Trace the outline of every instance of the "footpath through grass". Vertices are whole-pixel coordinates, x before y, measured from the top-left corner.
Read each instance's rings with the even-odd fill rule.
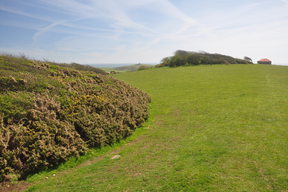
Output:
[[[48,179],[30,178],[31,182],[40,182],[32,187],[27,191],[59,191],[63,192],[80,191],[125,191],[129,192],[140,191],[230,191],[238,192],[288,191],[288,67],[256,65],[220,65],[216,66],[205,66],[157,69],[135,72],[118,74],[116,77],[132,84],[150,94],[153,101],[151,108],[152,121],[144,132],[133,141],[104,154],[90,162],[64,172],[60,172]],[[115,154],[120,154],[122,158],[114,160],[109,159]]]

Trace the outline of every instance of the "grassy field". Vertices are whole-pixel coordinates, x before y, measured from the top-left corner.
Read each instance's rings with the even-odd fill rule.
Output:
[[[144,128],[139,129],[137,138],[111,149],[104,148],[104,152],[73,168],[62,171],[58,170],[31,177],[28,181],[34,184],[26,191],[59,191],[63,192],[80,191],[124,191],[128,192],[141,191],[163,191],[167,192],[192,191],[262,192],[271,191],[288,192],[288,67],[259,65],[218,65],[216,66],[205,66],[170,68],[162,68],[144,71],[117,74],[116,78],[123,80],[149,93],[152,97],[151,112],[151,119]],[[112,155],[122,155],[119,159],[111,160]]]

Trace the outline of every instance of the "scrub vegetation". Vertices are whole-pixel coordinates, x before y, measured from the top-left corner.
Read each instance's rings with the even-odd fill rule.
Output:
[[[202,65],[221,64],[252,64],[252,60],[248,57],[244,57],[244,59],[233,58],[233,57],[225,55],[219,54],[213,54],[205,52],[195,52],[189,51],[179,50],[175,52],[174,56],[168,57],[163,58],[160,64],[155,67],[162,67],[166,66],[171,67],[185,66],[194,65]]]
[[[104,71],[92,67],[75,64],[68,65],[42,61],[30,60],[24,57],[7,56],[0,56],[0,181],[14,181],[25,178],[27,175],[52,168],[67,160],[71,157],[82,155],[90,148],[113,144],[128,136],[148,118],[148,104],[150,100],[147,94],[123,82],[106,75]]]

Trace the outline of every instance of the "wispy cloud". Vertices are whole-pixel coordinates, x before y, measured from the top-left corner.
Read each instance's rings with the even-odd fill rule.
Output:
[[[113,32],[112,30],[113,28],[115,33],[132,33],[134,29],[137,34],[140,30],[143,34],[148,32],[153,34],[153,30],[144,26],[130,18],[117,2],[118,1],[108,0],[104,2],[94,1],[89,1],[89,4],[81,3],[74,0],[54,0],[56,1],[40,0],[44,3],[50,6],[57,8],[57,7],[64,10],[75,18],[71,20],[66,20],[65,22],[59,21],[54,22],[42,29],[40,29],[41,33],[40,34],[47,32],[57,26],[61,25],[70,27],[78,29],[90,30],[95,31],[99,31],[99,28],[85,27],[73,24],[74,20],[97,19],[107,19],[111,20],[110,28],[100,29],[100,30]],[[37,32],[36,37],[39,37],[39,32]]]
[[[48,22],[45,26],[38,28],[33,37],[33,40],[36,41],[43,35],[51,31],[55,31],[55,27],[60,26],[64,26],[76,29],[86,30],[90,30],[91,32],[100,31],[108,31],[113,32],[117,34],[126,33],[137,33],[145,36],[147,33],[156,34],[156,31],[144,25],[133,20],[125,11],[126,7],[122,6],[121,1],[110,0],[102,1],[89,1],[88,0],[89,4],[85,3],[81,3],[77,1],[73,0],[56,0],[52,1],[48,0],[41,0],[42,3],[55,8],[62,9],[64,13],[69,14],[73,16],[73,18],[68,20],[58,20],[18,10],[14,8],[7,7],[1,6],[0,8],[1,10],[19,15],[28,17]],[[150,0],[142,1],[142,0],[135,3],[130,3],[135,7],[144,6],[148,4],[152,4],[159,7],[159,12],[173,17],[179,19],[179,21],[183,22],[183,25],[176,31],[171,30],[172,33],[165,36],[170,36],[174,34],[178,34],[185,31],[191,27],[195,22],[192,18],[183,13],[167,0]],[[111,20],[112,22],[109,29],[101,29],[78,25],[73,24],[74,21],[79,20],[90,19],[88,18],[97,19],[106,18]],[[163,36],[153,41],[157,42],[164,37]],[[132,6],[126,2],[125,6]]]
[[[18,15],[28,17],[35,19],[38,19],[39,20],[51,22],[52,20],[49,18],[37,15],[36,15],[29,13],[13,8],[2,5],[0,7],[1,12],[2,11],[3,11]]]
[[[55,8],[61,8],[64,13],[69,14],[76,16],[94,17],[97,15],[97,12],[94,12],[94,7],[93,7],[89,4],[85,3],[81,3],[75,0],[52,0],[54,1],[46,0],[40,0],[42,3],[48,5],[46,6],[51,6]]]
[[[164,41],[168,39],[172,39],[176,37],[181,35],[188,30],[193,26],[195,26],[196,22],[196,20],[186,14],[174,5],[168,0],[151,0],[147,1],[137,1],[137,3],[135,3],[129,6],[130,10],[132,8],[138,7],[137,8],[147,5],[150,5],[156,7],[157,7],[157,11],[164,15],[171,17],[177,20],[179,25],[176,29],[172,26],[170,27],[168,32],[159,31],[154,34],[152,39],[148,42],[144,43],[144,45],[142,45],[142,49],[146,51],[156,44],[157,44],[162,41]]]
[[[30,1],[12,0],[5,3],[0,3],[0,11],[7,13],[7,18],[13,18],[9,20],[1,19],[0,26],[18,26],[18,30],[27,29],[25,34],[32,42],[21,50],[30,50],[29,54],[38,49],[37,55],[45,54],[45,49],[49,52],[49,56],[59,57],[60,59],[80,61],[81,59],[86,62],[110,62],[136,60],[160,61],[162,57],[166,56],[177,49],[204,50],[229,54],[240,57],[244,55],[259,57],[263,54],[267,55],[274,50],[287,48],[288,35],[288,0],[264,0],[226,1],[215,1],[209,0],[202,2],[185,0],[181,1],[163,0],[64,0],[40,0]],[[262,10],[270,10],[268,14]],[[61,57],[62,52],[65,56]]]
[[[33,36],[33,40],[36,41],[37,41],[40,36],[45,33],[49,31],[55,27],[65,23],[67,21],[58,21],[56,22],[55,22],[44,27],[38,29],[37,31]]]

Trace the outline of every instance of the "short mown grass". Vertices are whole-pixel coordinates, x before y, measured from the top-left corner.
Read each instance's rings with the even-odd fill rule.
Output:
[[[64,171],[55,171],[32,177],[28,181],[35,184],[26,191],[70,191],[161,191],[228,191],[241,192],[245,191],[254,192],[275,191],[284,192],[288,191],[288,67],[259,65],[218,65],[216,66],[205,66],[170,68],[162,68],[144,71],[117,74],[116,78],[123,80],[149,93],[152,97],[151,118],[144,131],[132,141],[109,150],[90,158],[90,162]],[[111,160],[114,154],[121,154],[121,159]]]

